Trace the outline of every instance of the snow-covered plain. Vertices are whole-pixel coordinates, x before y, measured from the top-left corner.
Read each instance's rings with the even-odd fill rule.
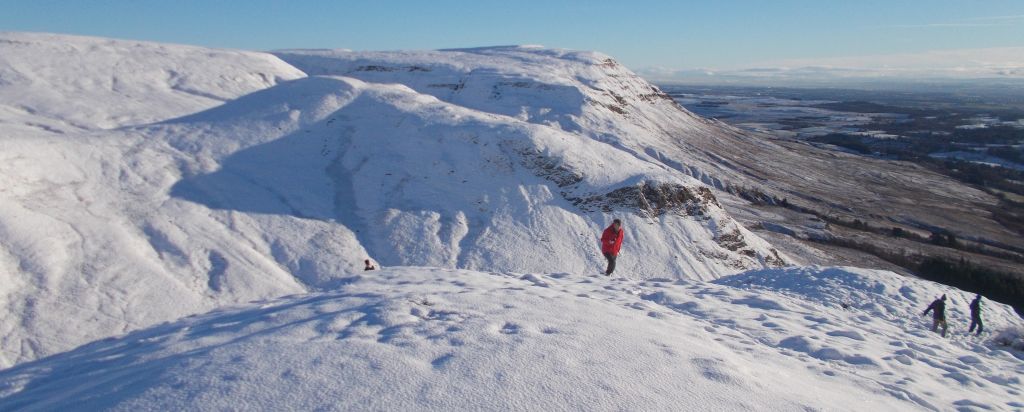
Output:
[[[709,405],[734,409],[972,407],[974,402],[1006,410],[1020,391],[1018,354],[1004,351],[988,336],[935,341],[913,314],[943,289],[889,273],[840,269],[773,269],[793,261],[730,218],[706,184],[722,186],[714,173],[731,167],[689,144],[736,133],[692,114],[606,55],[526,46],[421,52],[282,51],[275,54],[42,34],[0,33],[0,303],[7,314],[0,324],[0,408],[289,409],[342,408],[693,409]],[[614,216],[625,221],[626,239],[616,278],[591,277],[603,269],[596,238]],[[1003,306],[991,305],[989,328],[1018,329],[1021,322]],[[398,268],[361,275],[364,257]]]
[[[990,331],[980,337],[965,336],[968,296],[916,279],[894,277],[892,273],[848,268],[798,268],[755,271],[707,282],[672,279],[637,280],[557,274],[492,273],[430,268],[393,268],[349,278],[334,291],[293,296],[224,309],[89,344],[74,350],[0,372],[0,409],[223,410],[970,410],[1013,410],[1022,408],[1024,356],[989,343]],[[944,340],[926,329],[929,321],[918,312],[937,294],[950,293],[951,336]],[[1020,323],[1008,306],[985,302],[986,320],[992,329]]]

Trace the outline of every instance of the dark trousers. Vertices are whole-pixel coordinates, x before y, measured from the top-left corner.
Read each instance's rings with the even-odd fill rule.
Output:
[[[936,332],[939,327],[943,328],[941,334],[944,338],[945,337],[948,329],[948,325],[945,318],[933,318],[932,332]]]
[[[977,325],[977,335],[981,335],[983,328],[983,324],[980,316],[973,316],[969,328],[968,333],[972,332]]]
[[[615,268],[616,264],[616,260],[617,256],[613,254],[605,252],[604,256],[608,261],[608,265],[605,274],[608,275],[612,274]]]

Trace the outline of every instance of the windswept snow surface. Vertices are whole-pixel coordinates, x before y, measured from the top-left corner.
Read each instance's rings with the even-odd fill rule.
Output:
[[[602,55],[531,48],[496,48],[444,53],[459,57],[438,60],[480,72],[490,71],[495,59],[518,76],[474,79],[479,96],[445,100],[392,80],[317,75],[312,77],[268,54],[59,35],[0,33],[0,119],[4,128],[0,151],[0,303],[10,316],[0,321],[1,367],[63,351],[86,342],[225,305],[331,287],[341,277],[358,272],[367,256],[389,266],[405,265],[509,271],[598,273],[604,266],[596,238],[614,216],[625,220],[626,240],[618,271],[636,279],[648,273],[671,273],[684,278],[711,279],[743,270],[782,265],[786,257],[732,220],[702,183],[615,142],[644,139],[643,129],[619,112],[633,105],[672,110],[686,128],[700,123],[652,87]],[[423,87],[450,79],[439,69]],[[412,69],[408,84],[421,82],[420,72]],[[618,87],[595,97],[594,89]]]
[[[750,272],[710,282],[669,279],[634,280],[554,274],[491,273],[410,267],[389,269],[348,278],[336,291],[294,296],[212,312],[98,342],[0,372],[0,409],[51,410],[82,409],[141,410],[859,410],[1020,410],[1024,354],[1003,349],[991,341],[992,331],[977,337],[965,335],[967,294],[928,282],[879,271],[838,268],[775,269]],[[918,314],[936,295],[950,294],[951,337],[944,339],[927,330],[928,320]],[[990,329],[1021,328],[1021,322],[1007,306],[985,302],[985,318]]]
[[[23,132],[44,131],[60,134],[149,123],[196,112],[284,81],[305,77],[301,71],[266,53],[212,49],[200,47],[40,33],[0,32],[0,125],[7,134]]]

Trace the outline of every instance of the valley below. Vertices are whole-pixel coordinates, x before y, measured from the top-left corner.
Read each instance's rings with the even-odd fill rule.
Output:
[[[1009,94],[1000,94],[986,88],[963,85],[958,88],[917,86],[894,90],[803,89],[726,86],[663,86],[666,91],[688,109],[738,128],[737,137],[706,147],[742,171],[741,182],[725,190],[742,199],[730,202],[731,212],[761,235],[792,246],[786,251],[812,262],[855,264],[909,273],[1000,297],[1006,302],[1020,306],[1024,299],[1024,233],[1021,228],[1024,187],[1019,161],[1024,145],[1024,104]]]

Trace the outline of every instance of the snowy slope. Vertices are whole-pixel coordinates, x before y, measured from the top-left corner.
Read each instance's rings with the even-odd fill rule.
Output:
[[[400,85],[384,85],[347,78],[316,76],[276,87],[209,111],[137,132],[165,141],[172,147],[217,165],[218,169],[190,174],[173,187],[170,195],[215,208],[328,221],[352,229],[371,256],[387,265],[417,265],[507,270],[597,271],[602,265],[595,238],[612,217],[623,217],[629,242],[622,268],[638,277],[645,272],[677,272],[693,278],[712,278],[746,268],[781,263],[770,246],[747,232],[724,213],[708,189],[686,175],[659,167],[583,136],[449,104]]]
[[[130,153],[132,141],[111,141],[101,129],[143,124],[201,111],[281,81],[304,77],[303,73],[268,54],[140,42],[33,33],[1,33],[0,38],[0,277],[0,304],[7,315],[0,322],[0,367],[46,355],[95,339],[218,306],[306,290],[263,252],[247,252],[243,238],[215,233],[207,235],[228,244],[243,244],[233,248],[233,265],[253,273],[225,280],[227,253],[191,246],[174,224],[180,219],[199,225],[206,223],[187,216],[218,220],[197,208],[169,208],[159,212],[151,208],[161,200],[152,196],[157,184],[171,185],[173,166]],[[295,225],[282,229],[308,232],[313,237],[317,232]],[[239,233],[245,233],[244,222],[236,222]]]
[[[200,47],[37,33],[0,32],[0,125],[7,134],[42,131],[60,134],[149,123],[196,112],[283,81],[305,77],[301,71],[266,53],[212,49]]]
[[[0,365],[9,365],[66,350],[88,341],[229,304],[330,287],[341,277],[359,270],[366,256],[388,265],[422,265],[490,270],[595,273],[603,268],[596,237],[614,216],[626,221],[626,243],[618,270],[632,278],[660,272],[693,279],[711,279],[742,270],[783,264],[783,256],[727,216],[708,189],[685,174],[649,161],[570,123],[592,107],[589,98],[572,97],[580,87],[567,87],[565,99],[524,93],[519,98],[552,103],[539,111],[554,120],[544,125],[474,105],[485,100],[451,103],[403,85],[372,83],[349,77],[309,76],[270,55],[148,43],[50,35],[8,33],[0,36],[4,134],[0,142],[0,263],[0,303],[11,316],[0,321]],[[590,90],[616,77],[605,58],[540,49],[496,48],[477,52],[511,56],[508,65],[546,85],[590,79]],[[622,90],[647,87],[637,98],[655,89],[632,77]],[[587,126],[613,128],[621,127],[610,119],[596,119]],[[649,101],[688,115],[666,99]],[[485,64],[468,58],[464,65]]]
[[[295,296],[212,312],[86,345],[78,349],[0,372],[0,409],[51,410],[78,409],[143,410],[923,410],[1019,410],[1022,406],[1024,354],[995,345],[990,331],[980,337],[964,336],[966,294],[888,272],[839,268],[808,268],[749,272],[710,283],[669,279],[629,280],[621,278],[482,272],[421,268],[395,268],[349,278],[337,291]],[[935,295],[949,293],[952,336],[945,340],[926,330],[926,319],[917,314]],[[990,330],[1023,326],[1007,306],[985,302],[985,314]]]
[[[993,196],[940,174],[903,162],[888,161],[815,148],[811,145],[740,130],[715,120],[701,118],[675,105],[668,96],[607,56],[600,53],[511,46],[507,47],[429,51],[387,52],[355,52],[340,50],[284,50],[274,54],[312,75],[330,74],[354,77],[370,82],[399,83],[458,105],[562,129],[612,145],[642,160],[688,174],[721,191],[737,193],[754,190],[788,200],[792,204],[847,218],[878,219],[878,224],[891,221],[927,229],[942,227],[966,238],[981,238],[999,244],[1019,244],[1021,236],[978,210],[988,210],[999,201]],[[799,225],[799,221],[788,220],[738,202],[729,207],[758,217],[749,223]]]
[[[702,149],[704,141],[717,141],[727,145],[735,141],[734,132],[718,122],[699,117],[676,104],[669,96],[608,56],[601,53],[542,48],[529,46],[499,47],[429,51],[378,52],[355,52],[344,50],[284,50],[273,53],[311,75],[342,75],[380,83],[399,83],[458,105],[569,131],[602,142],[664,168],[691,175],[721,189],[728,182],[735,180],[737,184],[746,182],[736,166]],[[748,149],[772,149],[772,144],[756,146]]]
[[[743,174],[695,146],[731,135],[721,125],[697,118],[605,55],[528,47],[504,47],[424,52],[291,51],[269,54],[43,34],[2,33],[0,39],[0,304],[8,315],[0,320],[0,383],[0,409],[440,409],[886,409],[1021,408],[1020,354],[998,347],[992,331],[1020,329],[1021,322],[1006,306],[990,304],[985,312],[990,332],[979,338],[964,336],[963,293],[885,272],[832,268],[771,269],[787,259],[733,220],[704,183],[723,187],[720,177]],[[616,278],[592,277],[603,268],[596,237],[614,216],[625,220],[626,241]],[[917,314],[934,296],[950,294],[954,336],[937,340]],[[367,256],[394,268],[363,275],[360,262]]]
[[[669,169],[710,179],[688,164],[707,157],[702,153],[679,153],[685,141],[718,138],[722,130],[717,123],[697,116],[679,106],[667,95],[603,53],[520,46],[507,46],[470,49],[390,52],[355,52],[344,50],[287,50],[275,52],[277,56],[312,75],[341,75],[378,83],[399,83],[456,105],[560,129],[608,144],[635,157]],[[665,158],[662,152],[671,152],[673,159]]]

